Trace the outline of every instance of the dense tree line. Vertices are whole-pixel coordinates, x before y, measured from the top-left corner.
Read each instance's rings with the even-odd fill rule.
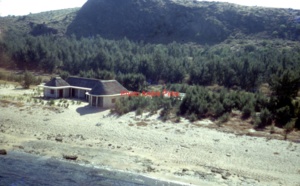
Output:
[[[168,83],[187,83],[193,85],[208,85],[217,84],[222,85],[228,88],[238,88],[250,91],[255,91],[262,82],[267,82],[271,76],[283,70],[289,70],[297,71],[300,67],[300,47],[282,40],[268,41],[268,40],[250,44],[241,40],[235,40],[211,47],[205,46],[184,45],[175,43],[164,45],[159,44],[157,45],[132,42],[126,39],[116,41],[112,40],[105,40],[99,36],[90,38],[77,39],[73,37],[40,36],[36,37],[9,32],[0,44],[0,65],[5,66],[9,64],[14,65],[20,69],[26,69],[43,70],[47,72],[60,72],[64,74],[78,75],[88,77],[107,79],[115,78],[121,75],[132,74],[142,74],[147,82],[151,84],[161,81]]]

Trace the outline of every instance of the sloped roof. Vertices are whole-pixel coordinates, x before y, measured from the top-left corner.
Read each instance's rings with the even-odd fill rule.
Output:
[[[49,82],[44,85],[46,86],[55,87],[70,86],[75,87],[90,88],[91,90],[90,94],[95,95],[110,95],[121,94],[121,92],[126,91],[128,90],[122,86],[118,81],[114,80],[102,80],[86,78],[76,77],[68,77],[66,81],[59,77],[54,77],[56,78],[52,78]]]
[[[72,77],[68,77],[66,80],[71,86],[80,87],[89,88],[91,89],[99,82],[101,81],[97,79],[93,79],[87,78],[78,77],[70,76]]]
[[[53,78],[48,82],[44,85],[46,86],[55,87],[58,87],[69,86],[69,85],[66,81],[59,77],[55,77]]]
[[[95,95],[110,95],[121,94],[121,92],[126,91],[128,90],[122,86],[118,81],[114,80],[101,80],[93,87],[90,93],[90,94]]]

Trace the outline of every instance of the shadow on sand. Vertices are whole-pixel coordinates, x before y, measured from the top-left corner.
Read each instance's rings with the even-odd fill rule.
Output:
[[[110,110],[108,109],[99,108],[88,106],[90,105],[85,105],[87,106],[79,107],[77,108],[76,111],[78,113],[81,115],[85,115],[97,113],[103,112],[107,110]]]

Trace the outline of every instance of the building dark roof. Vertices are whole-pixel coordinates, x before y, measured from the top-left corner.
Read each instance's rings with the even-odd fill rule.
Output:
[[[91,89],[90,94],[95,95],[109,95],[122,94],[120,93],[128,90],[122,86],[118,81],[114,80],[102,80],[85,78],[77,77],[68,77],[66,81],[65,81],[59,77],[54,77],[56,78],[52,78],[49,82],[45,84],[45,86],[60,87],[65,86],[69,86],[87,88]]]
[[[80,87],[89,88],[91,89],[99,82],[101,81],[97,79],[84,78],[80,77],[76,77],[70,76],[72,77],[68,77],[66,80],[71,86]]]
[[[128,90],[122,86],[118,81],[114,80],[106,80],[108,81],[102,80],[104,81],[99,81],[92,89],[90,93],[90,94],[95,95],[108,95],[121,94],[121,92],[126,91]]]
[[[66,81],[59,77],[55,77],[53,78],[48,82],[44,85],[46,86],[55,87],[70,86],[69,85]]]

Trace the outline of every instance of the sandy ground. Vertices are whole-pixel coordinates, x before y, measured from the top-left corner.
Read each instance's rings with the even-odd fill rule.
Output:
[[[67,108],[57,108],[28,103],[17,105],[1,102],[0,107],[0,149],[20,151],[46,156],[50,156],[61,159],[65,155],[78,155],[78,163],[133,172],[161,179],[185,183],[189,185],[279,185],[300,186],[300,144],[281,140],[271,140],[261,137],[255,137],[231,134],[207,128],[206,125],[214,125],[210,120],[198,122],[197,126],[182,118],[180,123],[162,122],[158,119],[158,115],[148,117],[147,112],[137,118],[133,112],[120,117],[110,114],[110,110],[102,110],[90,107],[85,103],[71,105]],[[16,90],[12,87],[0,88],[0,100],[2,95],[24,95],[24,90]]]

